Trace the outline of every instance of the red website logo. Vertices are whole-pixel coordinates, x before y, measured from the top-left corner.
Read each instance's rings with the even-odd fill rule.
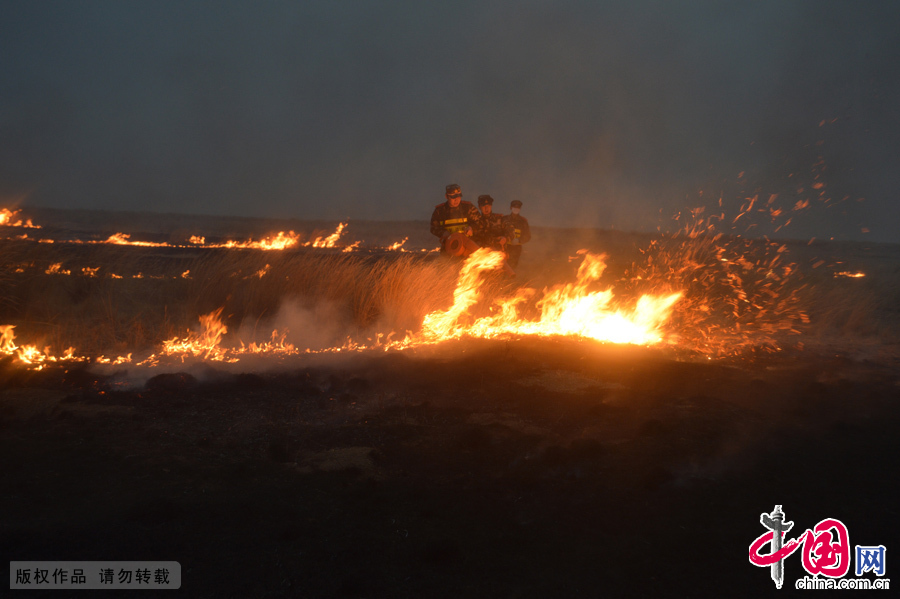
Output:
[[[780,505],[776,505],[771,514],[761,513],[760,522],[768,531],[757,538],[749,547],[749,561],[759,567],[771,566],[771,576],[778,589],[782,587],[784,575],[784,560],[802,546],[802,563],[804,568],[810,575],[837,578],[845,576],[850,568],[850,551],[849,534],[846,526],[839,520],[832,518],[822,519],[813,529],[808,529],[797,538],[785,542],[784,534],[792,529],[794,522],[786,522]],[[767,554],[761,553],[768,544],[770,550]]]

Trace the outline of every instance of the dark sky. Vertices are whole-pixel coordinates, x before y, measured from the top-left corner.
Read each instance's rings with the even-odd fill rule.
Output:
[[[675,212],[722,196],[727,207],[753,195],[777,193],[787,205],[807,195],[814,203],[781,234],[900,242],[900,3],[812,1],[451,2],[293,1],[0,1],[0,202],[24,197],[25,205],[325,219],[427,219],[447,183],[458,182],[468,200],[490,192],[504,213],[511,199],[521,199],[532,223],[652,231]],[[815,174],[825,185],[828,206],[810,192]]]

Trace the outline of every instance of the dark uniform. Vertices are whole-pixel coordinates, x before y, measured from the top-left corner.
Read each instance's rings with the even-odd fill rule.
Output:
[[[431,233],[439,238],[443,236],[445,232],[454,233],[458,232],[465,233],[466,229],[471,226],[474,231],[478,229],[478,224],[481,218],[480,214],[476,207],[467,201],[460,201],[460,204],[454,208],[450,207],[448,202],[441,203],[435,207],[431,219]]]
[[[530,241],[531,237],[529,224],[526,218],[517,214],[511,214],[503,217],[504,223],[511,230],[509,243],[507,244],[508,262],[512,267],[516,267],[520,258],[522,251],[522,244]],[[521,202],[517,201],[513,201],[511,207],[521,207]]]
[[[504,249],[499,242],[499,238],[504,237],[508,240],[512,238],[512,228],[505,223],[503,215],[491,211],[490,214],[481,213],[481,220],[473,238],[477,243],[483,247],[490,247],[497,250]],[[478,197],[479,207],[493,204],[493,199],[488,195],[483,195]]]
[[[432,214],[430,232],[441,239],[441,251],[456,256],[467,256],[478,248],[477,244],[465,235],[470,226],[473,234],[478,228],[480,213],[472,204],[461,200],[462,194],[459,184],[451,184],[446,186],[445,196],[447,201],[436,206]],[[451,203],[457,203],[454,207]]]
[[[506,237],[508,241],[512,237],[511,230],[503,221],[503,215],[493,213],[486,215],[482,214],[478,229],[473,237],[476,242],[483,247],[491,247],[495,249],[500,249],[498,239],[499,237]]]

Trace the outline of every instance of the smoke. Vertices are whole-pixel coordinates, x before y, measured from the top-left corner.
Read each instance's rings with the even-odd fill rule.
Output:
[[[29,201],[52,206],[117,209],[151,206],[160,211],[326,219],[424,219],[451,180],[460,183],[467,198],[490,192],[502,207],[517,198],[536,224],[654,231],[660,219],[699,202],[698,194],[741,201],[729,188],[744,171],[751,194],[789,186],[823,156],[833,196],[868,200],[826,212],[791,236],[844,237],[898,241],[892,196],[900,183],[898,43],[892,27],[900,15],[897,3],[785,2],[571,2],[459,3],[437,6],[418,3],[281,3],[258,7],[239,2],[126,4],[21,3],[7,8],[0,30],[0,192],[35,191]]]
[[[302,349],[319,350],[327,348],[340,347],[355,331],[349,314],[334,303],[320,300],[307,306],[295,299],[286,299],[282,303],[276,315],[271,321],[269,330],[273,329],[285,334],[284,341]]]

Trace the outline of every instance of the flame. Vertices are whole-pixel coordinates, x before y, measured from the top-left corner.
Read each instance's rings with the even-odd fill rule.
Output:
[[[287,356],[300,354],[382,349],[402,349],[466,336],[486,338],[521,335],[573,335],[596,340],[649,345],[661,342],[665,337],[663,328],[680,293],[642,296],[631,308],[616,305],[612,290],[592,290],[606,268],[604,255],[596,255],[585,252],[574,283],[559,285],[545,291],[535,305],[540,311],[538,319],[526,319],[519,313],[523,305],[532,301],[538,293],[533,289],[523,288],[512,296],[495,300],[490,315],[477,318],[473,313],[485,296],[485,273],[502,268],[505,257],[502,253],[483,248],[473,253],[462,265],[454,292],[452,305],[446,310],[435,311],[424,317],[421,330],[398,341],[392,341],[393,334],[376,336],[375,343],[369,346],[349,339],[342,346],[313,351],[309,349],[301,350],[286,341],[287,331],[273,331],[268,342],[246,344],[241,340],[238,347],[225,347],[222,343],[228,330],[222,318],[223,307],[199,317],[199,331],[165,340],[159,351],[136,363],[130,354],[113,358],[97,357],[95,363],[117,365],[135,363],[139,366],[156,366],[164,358],[184,361],[188,358],[234,363],[247,354]],[[47,347],[42,351],[35,346],[15,347],[12,325],[0,326],[0,351],[7,354],[15,353],[20,362],[31,368],[42,368],[45,363],[69,359],[84,361],[88,358],[75,357],[72,347],[61,357],[53,357]]]
[[[125,356],[119,356],[114,359],[107,358],[103,356],[98,357],[96,360],[97,363],[102,364],[120,365],[123,364],[131,363],[132,359],[132,353],[130,353]]]
[[[299,242],[300,234],[292,230],[286,233],[282,230],[273,236],[269,236],[257,241],[250,240],[244,241],[229,240],[220,244],[206,244],[204,237],[194,235],[188,240],[192,244],[210,248],[258,249],[263,250],[281,250],[298,247],[331,248],[335,246],[347,224],[341,222],[334,233],[327,237],[318,237],[314,240],[301,244]],[[358,243],[350,247],[357,247]]]
[[[20,210],[11,211],[6,208],[0,208],[0,226],[5,226],[29,228],[41,228],[40,226],[34,225],[31,219],[24,221],[20,220],[14,220],[17,215],[19,214]]]
[[[71,271],[62,269],[62,263],[55,263],[50,266],[46,271],[45,269],[45,274],[54,274],[67,275],[71,275]]]
[[[535,289],[521,288],[513,297],[497,300],[494,314],[467,323],[469,309],[479,301],[483,283],[482,272],[502,268],[504,257],[502,253],[483,248],[471,254],[461,270],[452,305],[447,311],[430,313],[424,319],[421,336],[426,340],[434,341],[467,336],[491,338],[503,335],[572,335],[602,341],[647,345],[659,343],[663,340],[663,326],[669,317],[673,306],[681,297],[681,293],[642,296],[632,308],[614,306],[612,289],[591,292],[590,287],[599,280],[606,267],[605,256],[584,252],[584,259],[578,270],[576,283],[558,285],[546,291],[536,305],[541,311],[538,320],[524,320],[519,312],[519,307],[535,295]]]
[[[300,234],[293,231],[286,232],[280,231],[274,236],[266,237],[259,241],[250,240],[241,242],[230,240],[220,244],[204,244],[205,238],[196,236],[191,237],[191,243],[202,245],[209,248],[227,248],[273,250],[282,250],[294,247],[333,248],[337,243],[348,223],[340,223],[334,233],[326,237],[318,237],[314,240],[299,244]],[[349,248],[356,248],[360,242],[356,242]]]
[[[286,341],[287,331],[273,331],[269,341],[245,343],[237,338],[230,348],[223,345],[228,330],[222,318],[223,307],[199,317],[200,331],[169,339],[146,359],[132,361],[132,355],[95,359],[96,363],[154,365],[165,359],[184,360],[188,358],[233,362],[248,354],[288,355],[373,349],[400,349],[464,337],[491,338],[517,336],[575,336],[599,341],[648,345],[670,343],[712,355],[730,355],[749,345],[768,343],[776,334],[796,332],[795,323],[809,321],[798,307],[794,278],[800,265],[789,262],[787,245],[768,241],[753,241],[717,232],[716,226],[748,223],[758,212],[766,220],[781,215],[788,220],[792,210],[776,205],[777,193],[761,201],[758,196],[744,198],[738,218],[727,217],[720,200],[719,209],[699,208],[682,213],[684,229],[651,242],[641,263],[632,265],[619,280],[601,282],[607,273],[606,255],[579,251],[576,280],[539,291],[524,287],[498,298],[497,278],[488,274],[503,267],[503,254],[486,249],[477,250],[461,265],[450,308],[426,314],[418,331],[393,341],[394,334],[376,335],[373,343],[349,339],[343,345],[320,350],[298,349]],[[281,233],[260,239],[207,245],[205,237],[191,236],[189,247],[275,250],[296,247],[335,248],[347,225],[341,222],[334,233],[300,244],[297,232]],[[49,360],[76,359],[73,350],[58,358],[34,345],[16,347],[11,324],[0,328],[0,353],[12,354],[29,367],[40,367]],[[100,243],[157,247],[170,245],[131,241],[128,234],[119,233]],[[247,269],[245,279],[260,279],[270,273],[270,264],[259,270]],[[71,274],[59,263],[49,266],[46,274]],[[80,268],[84,276],[97,276],[99,268]],[[835,277],[863,277],[864,273],[838,272]],[[407,238],[384,249],[400,251]],[[141,272],[122,274],[126,277],[144,278]],[[347,252],[361,245],[357,242],[343,248]],[[825,261],[818,261],[811,268],[823,266]],[[108,271],[109,278],[123,278]],[[190,279],[188,269],[180,276]]]
[[[840,271],[842,272],[836,272],[834,275],[835,278],[861,278],[866,276],[864,272],[858,271],[859,272]]]
[[[337,228],[336,231],[326,238],[318,237],[311,242],[307,242],[304,246],[305,247],[311,246],[315,248],[333,248],[341,236],[344,229],[347,225],[347,223],[340,223]]]
[[[408,236],[401,241],[395,243],[390,246],[384,248],[389,251],[406,251],[401,249],[404,244],[408,241]]]
[[[177,355],[190,355],[207,359],[216,360],[224,360],[225,352],[219,346],[221,339],[227,332],[227,328],[222,322],[220,316],[224,308],[220,308],[198,318],[202,328],[200,334],[192,333],[184,339],[174,338],[163,342],[162,353],[168,356]]]
[[[69,346],[62,356],[55,356],[51,355],[49,346],[41,350],[34,345],[18,346],[15,343],[14,325],[0,325],[0,354],[11,355],[15,354],[17,359],[28,367],[37,370],[42,370],[47,362],[75,361],[84,361],[85,358],[75,356],[75,348]]]
[[[0,352],[7,354],[11,354],[16,348],[14,341],[15,337],[13,330],[16,325],[0,325]]]
[[[103,240],[98,241],[66,240],[61,243],[82,244],[102,244],[136,246],[142,247],[201,248],[280,250],[296,247],[335,248],[348,223],[340,223],[334,232],[328,236],[320,236],[303,244],[299,242],[300,234],[293,231],[285,232],[281,231],[274,235],[267,236],[257,242],[252,239],[244,241],[229,240],[222,243],[213,243],[207,244],[205,236],[193,235],[187,240],[186,245],[173,244],[165,242],[133,241],[130,234],[118,232]],[[24,223],[20,220],[15,222],[10,221],[19,211],[11,212],[7,209],[0,209],[0,225],[40,228],[31,224],[30,220]],[[357,241],[344,247],[343,251],[353,251],[360,246],[361,241]],[[52,244],[58,242],[52,239],[35,240],[40,243]],[[7,239],[29,239],[27,233]]]
[[[487,248],[481,248],[467,258],[460,272],[454,294],[454,300],[452,305],[447,311],[428,313],[423,322],[423,335],[427,338],[453,338],[463,334],[463,327],[457,324],[463,315],[468,314],[468,309],[476,304],[480,298],[482,281],[480,275],[485,271],[498,269],[503,265],[504,255],[498,252],[494,252]]]
[[[246,347],[246,351],[257,354],[264,353],[296,353],[296,348],[291,344],[285,342],[287,331],[281,332],[281,334],[277,329],[272,331],[270,341],[259,343],[252,343]],[[245,350],[245,347],[242,341],[240,349]]]
[[[173,247],[171,244],[162,242],[162,243],[141,241],[130,241],[131,235],[119,232],[112,235],[106,240],[98,243],[103,243],[117,245],[125,245],[145,247]]]
[[[240,242],[229,240],[222,244],[212,244],[204,247],[213,247],[247,249],[276,250],[281,250],[293,247],[298,244],[299,235],[292,230],[287,233],[280,231],[277,235],[263,238],[259,241],[247,240],[249,241]]]

